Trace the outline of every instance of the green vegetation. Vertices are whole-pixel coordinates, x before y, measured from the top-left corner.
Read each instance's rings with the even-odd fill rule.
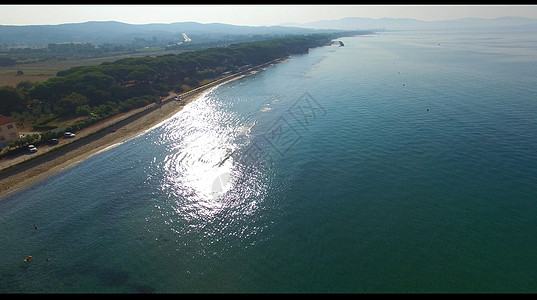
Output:
[[[23,64],[41,62],[49,60],[62,60],[73,59],[96,58],[107,56],[116,56],[120,55],[141,53],[155,50],[162,51],[166,48],[158,45],[150,46],[146,46],[146,44],[134,44],[125,45],[105,44],[97,46],[90,43],[72,43],[49,43],[47,47],[14,47],[8,48],[4,47],[0,47],[0,67],[4,67],[13,66],[17,64]]]
[[[45,132],[60,127],[51,122],[59,118],[72,119],[79,118],[76,129],[112,115],[149,104],[162,96],[166,96],[171,91],[179,93],[197,87],[200,83],[215,79],[225,73],[240,71],[249,66],[255,66],[294,54],[307,53],[310,48],[326,45],[334,38],[336,34],[313,34],[315,35],[292,36],[262,41],[238,43],[227,46],[152,57],[123,58],[113,62],[104,62],[99,65],[74,67],[66,70],[57,72],[57,76],[40,83],[21,82],[15,87],[6,86],[0,87],[0,114],[10,116],[21,122],[32,123],[34,131]],[[72,46],[66,46],[65,51],[69,52]]]

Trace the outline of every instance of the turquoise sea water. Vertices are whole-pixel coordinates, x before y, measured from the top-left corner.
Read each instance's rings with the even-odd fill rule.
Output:
[[[250,76],[221,85],[207,93],[168,120],[144,134],[101,153],[42,182],[0,201],[0,292],[248,292],[537,292],[537,73],[537,32],[386,32],[373,35],[341,38],[345,46],[320,47]]]

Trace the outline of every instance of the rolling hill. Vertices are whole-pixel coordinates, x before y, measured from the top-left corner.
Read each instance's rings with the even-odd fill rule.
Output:
[[[7,46],[45,46],[50,43],[85,42],[98,45],[107,43],[114,44],[122,44],[129,43],[136,39],[154,39],[165,42],[170,41],[182,40],[182,33],[186,33],[193,41],[202,42],[210,42],[240,36],[251,36],[255,35],[272,36],[303,34],[319,32],[326,32],[326,30],[283,26],[240,26],[218,23],[205,24],[193,22],[181,22],[166,24],[159,23],[138,25],[124,23],[113,21],[91,21],[91,22],[54,25],[0,26],[0,45]]]

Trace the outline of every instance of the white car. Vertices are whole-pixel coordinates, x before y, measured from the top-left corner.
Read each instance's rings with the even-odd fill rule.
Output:
[[[75,134],[71,132],[65,132],[64,135],[64,137],[69,138],[74,138],[75,136]]]
[[[35,153],[37,152],[37,148],[33,145],[28,145],[28,151],[31,153]]]

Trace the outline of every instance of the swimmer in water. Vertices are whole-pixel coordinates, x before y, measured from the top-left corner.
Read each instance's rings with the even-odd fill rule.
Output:
[[[32,256],[28,256],[28,258],[23,261],[25,262],[29,262],[32,258]]]

